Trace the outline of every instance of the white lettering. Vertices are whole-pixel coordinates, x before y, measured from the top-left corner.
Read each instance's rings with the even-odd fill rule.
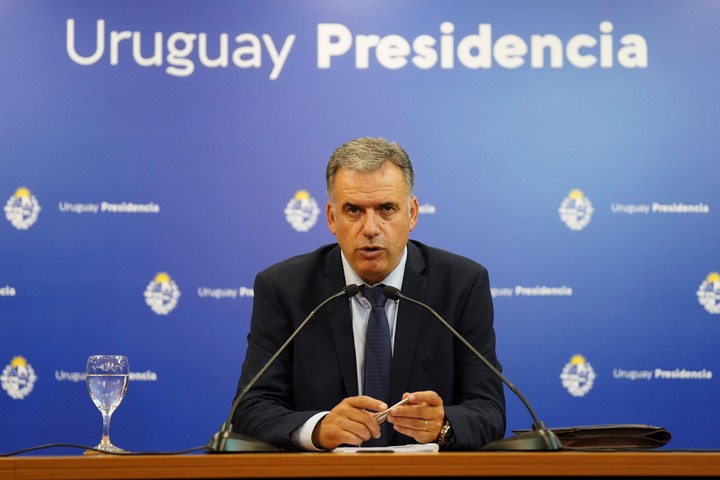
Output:
[[[431,69],[437,62],[437,53],[433,47],[436,43],[436,41],[431,35],[419,35],[413,42],[413,50],[417,53],[412,59],[413,64],[420,69]]]
[[[96,47],[94,52],[88,57],[83,57],[77,53],[75,46],[75,24],[74,19],[68,19],[66,23],[67,25],[66,49],[69,57],[76,63],[80,65],[87,66],[95,64],[103,56],[105,47],[104,39],[105,25],[104,20],[98,20],[96,28]]]
[[[569,40],[566,49],[566,55],[570,63],[579,68],[588,68],[594,65],[597,61],[596,57],[590,54],[581,54],[580,50],[584,48],[589,48],[593,47],[597,44],[597,40],[589,35],[581,34],[573,37]]]
[[[259,38],[252,34],[240,34],[235,39],[237,43],[246,43],[249,45],[244,45],[237,48],[233,53],[233,63],[240,68],[260,68],[262,64],[262,47]]]
[[[652,213],[691,213],[708,214],[710,210],[709,206],[703,203],[691,205],[679,203],[666,204],[652,203]]]
[[[144,371],[146,372],[129,372],[129,381],[157,381],[157,373],[149,370]]]
[[[562,41],[555,35],[533,35],[531,38],[531,64],[532,68],[543,68],[545,57],[544,51],[548,48],[550,55],[550,64],[551,68],[562,68],[564,63]]]
[[[317,67],[321,69],[329,69],[331,66],[331,61],[332,57],[341,56],[348,52],[352,46],[352,33],[348,28],[341,24],[318,24],[317,29]]]
[[[599,28],[602,33],[600,40],[600,65],[604,68],[611,68],[613,65],[613,57],[612,36],[613,26],[611,22],[605,21],[601,23]]]
[[[565,58],[570,66],[583,69],[592,67],[613,68],[616,64],[624,68],[648,68],[648,44],[643,36],[633,33],[623,35],[618,43],[614,41],[614,25],[608,21],[602,21],[595,34],[579,33],[569,38],[565,43],[555,34],[531,34],[526,40],[518,34],[508,33],[493,39],[493,25],[486,23],[477,24],[477,32],[457,37],[453,22],[445,21],[439,25],[439,35],[420,34],[410,39],[393,32],[382,36],[375,34],[355,34],[346,26],[339,23],[318,23],[317,28],[317,69],[330,69],[334,60],[352,54],[355,69],[369,69],[374,61],[379,67],[390,70],[402,69],[411,64],[420,69],[426,70],[438,67],[447,70],[455,68],[456,62],[466,69],[490,69],[495,65],[507,69],[517,69],[528,63],[532,69],[544,68],[546,64],[555,69],[563,67]],[[161,67],[169,76],[188,77],[200,66],[207,68],[226,68],[231,64],[240,69],[262,69],[264,54],[271,60],[270,80],[277,80],[283,72],[296,38],[296,34],[289,34],[280,42],[268,34],[257,35],[247,32],[234,35],[235,48],[231,47],[229,33],[218,33],[213,40],[204,32],[146,33],[144,46],[142,32],[129,30],[107,30],[104,18],[96,20],[94,49],[78,45],[75,20],[69,17],[66,23],[66,49],[68,57],[78,65],[88,66],[96,64],[106,56],[108,64],[116,66],[129,59],[140,67]]]
[[[120,44],[123,40],[127,40],[132,38],[132,32],[128,31],[119,32],[114,31],[110,33],[110,64],[116,66],[119,62],[119,52]]]
[[[664,370],[656,368],[654,372],[655,378],[664,379],[688,379],[711,380],[713,376],[712,371],[704,369],[697,371],[688,370],[684,369]]]
[[[142,44],[141,39],[141,35],[139,32],[135,32],[133,39],[133,58],[137,64],[143,67],[158,66],[162,66],[162,35],[159,31],[154,34],[154,45],[153,54],[149,57],[143,57],[141,48]]]
[[[569,38],[565,46],[557,35],[547,34],[532,34],[528,44],[521,36],[514,34],[503,35],[493,42],[491,24],[478,24],[478,33],[465,36],[456,41],[454,24],[446,21],[440,24],[439,54],[436,49],[437,41],[430,35],[422,34],[409,41],[396,33],[384,36],[363,34],[354,35],[347,26],[337,23],[323,23],[317,25],[317,66],[321,69],[330,69],[333,60],[349,54],[354,50],[355,69],[370,69],[372,52],[378,65],[388,69],[400,69],[411,63],[418,68],[427,69],[435,67],[439,59],[441,69],[454,69],[456,59],[467,69],[490,69],[494,64],[507,69],[515,69],[524,65],[528,54],[531,68],[543,68],[545,64],[545,54],[549,55],[550,68],[562,68],[566,57],[569,64],[578,68],[585,69],[598,65],[602,68],[613,68],[617,56],[617,63],[625,68],[648,68],[648,48],[645,39],[637,34],[629,34],[622,37],[620,43],[622,47],[615,53],[613,38],[614,25],[606,20],[599,24],[599,35],[580,33]]]
[[[253,288],[241,287],[237,289],[233,288],[214,288],[201,286],[197,288],[197,293],[199,297],[207,297],[216,299],[231,298],[231,299],[248,297],[251,298],[254,296]]]
[[[633,370],[613,369],[613,378],[617,379],[638,380],[644,380],[648,381],[653,379],[653,370]]]
[[[523,57],[527,54],[528,48],[524,40],[516,35],[504,35],[498,39],[493,48],[493,54],[496,62],[502,67],[509,69],[517,68],[523,65],[524,61]]]
[[[254,297],[254,290],[250,288],[242,287],[240,287],[239,292],[239,296],[242,297]]]
[[[232,288],[226,289],[218,288],[198,287],[197,291],[199,297],[209,297],[217,299],[226,298],[230,298],[235,299],[238,295],[238,290]]]
[[[631,215],[634,214],[666,213],[695,214],[706,214],[710,213],[710,207],[706,204],[702,203],[694,204],[685,204],[681,203],[663,204],[655,202],[651,204],[630,204],[612,203],[610,208],[612,213],[619,213]]]
[[[169,76],[188,77],[195,72],[196,62],[207,68],[228,67],[231,56],[234,65],[239,68],[260,68],[262,64],[263,44],[272,63],[269,79],[274,80],[280,76],[295,41],[296,35],[288,35],[278,49],[271,35],[262,34],[262,44],[259,37],[250,33],[239,34],[234,38],[238,45],[231,54],[228,33],[217,34],[217,56],[210,57],[211,44],[206,33],[175,32],[168,35],[163,51],[163,33],[155,32],[152,36],[152,50],[148,57],[143,56],[143,45],[141,32],[127,30],[106,32],[105,21],[99,18],[96,23],[96,34],[95,49],[88,57],[78,53],[76,35],[75,20],[71,18],[66,21],[66,48],[68,56],[72,61],[80,65],[87,66],[98,63],[105,55],[106,36],[108,47],[108,63],[114,67],[122,62],[122,45],[128,42],[132,43],[131,58],[140,67],[163,67],[163,54],[166,65],[165,71]],[[197,59],[192,58],[196,53]]]
[[[619,50],[617,55],[619,63],[626,68],[648,68],[648,47],[646,41],[642,36],[635,34],[629,34],[621,37],[621,42],[624,46]]]
[[[160,213],[160,206],[154,203],[138,204],[128,202],[116,203],[101,202],[100,207],[100,211],[103,213]]]
[[[399,69],[407,65],[407,57],[411,51],[410,44],[402,37],[398,35],[389,35],[381,39],[377,47],[378,52],[377,54],[378,62],[387,69]]]
[[[77,383],[78,382],[84,382],[86,377],[85,372],[67,372],[60,370],[62,371],[55,371],[55,379],[58,381],[68,381]]]
[[[81,382],[85,382],[86,376],[86,372],[68,372],[60,370],[55,372],[55,379],[58,381],[68,381],[76,383]],[[157,373],[149,370],[144,371],[146,372],[129,372],[129,381],[157,381]]]
[[[80,214],[88,213],[97,214],[99,209],[99,204],[87,203],[78,203],[60,202],[58,206],[60,212],[64,213],[69,212]]]
[[[650,214],[650,204],[625,204],[611,203],[611,213],[621,213],[630,215],[637,214]]]
[[[511,297],[513,294],[513,289],[511,288],[499,288],[491,287],[491,296],[494,297]]]
[[[545,286],[525,287],[517,285],[514,290],[514,294],[518,296],[572,296],[573,294],[572,288],[564,285],[560,287],[549,287]]]
[[[419,206],[419,213],[422,214],[435,214],[436,212],[436,208],[435,206],[431,204],[426,203],[424,204]]]
[[[288,35],[279,53],[270,35],[263,34],[262,37],[269,54],[273,63],[273,67],[269,79],[274,80],[278,78],[284,66],[296,37],[295,35]]]
[[[194,48],[194,41],[197,36],[195,34],[191,34],[180,32],[171,34],[166,45],[168,53],[167,58],[167,62],[170,66],[165,69],[166,73],[174,76],[183,77],[191,75],[194,71],[195,67],[193,61],[187,58],[192,52]]]
[[[205,66],[211,68],[224,67],[228,67],[228,34],[224,33],[219,36],[219,51],[218,56],[214,59],[210,59],[208,53],[208,47],[207,34],[201,33],[198,37],[198,56],[201,63]]]
[[[440,27],[441,35],[440,45],[441,49],[440,58],[441,56],[441,68],[446,69],[452,69],[454,66],[454,57],[453,53],[454,47],[454,39],[453,35],[455,26],[450,22],[443,22]]]
[[[491,43],[492,29],[491,25],[485,24],[481,24],[478,28],[478,35],[468,35],[460,41],[457,48],[458,58],[464,66],[471,69],[486,68],[490,68],[492,64],[492,48]],[[452,68],[452,61],[447,62]]]
[[[5,297],[16,296],[16,292],[15,288],[9,285],[5,285],[5,286],[0,288],[0,297]]]

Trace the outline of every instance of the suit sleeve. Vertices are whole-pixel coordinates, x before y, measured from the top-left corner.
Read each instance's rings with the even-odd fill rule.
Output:
[[[295,450],[299,449],[290,440],[290,434],[317,411],[297,412],[293,410],[292,394],[290,387],[293,383],[292,376],[292,352],[293,347],[291,343],[271,365],[244,397],[239,406],[233,419],[234,431],[264,441],[286,450]],[[250,328],[247,338],[247,349],[237,390],[236,398],[273,355],[293,333],[292,310],[283,300],[273,284],[261,273],[255,279],[253,305]]]
[[[502,380],[474,355],[461,341],[456,339],[454,349],[454,375],[453,398],[451,404],[446,406],[446,414],[456,434],[456,450],[476,450],[490,442],[503,437],[506,429],[506,419],[504,389]],[[494,330],[494,312],[487,269],[481,268],[471,285],[463,306],[459,308],[456,329],[469,343],[499,371],[503,370],[496,356],[496,342]]]

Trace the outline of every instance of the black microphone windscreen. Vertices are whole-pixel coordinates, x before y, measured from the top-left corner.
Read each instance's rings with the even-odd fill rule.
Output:
[[[383,288],[383,294],[388,298],[394,300],[398,300],[400,297],[400,290],[395,287],[389,285],[385,285]]]
[[[344,287],[345,297],[349,298],[353,297],[358,294],[360,290],[358,285],[354,284],[350,284]]]

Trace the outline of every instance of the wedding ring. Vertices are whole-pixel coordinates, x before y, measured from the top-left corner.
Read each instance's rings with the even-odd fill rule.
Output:
[[[423,431],[427,431],[428,424],[428,420],[425,420],[425,424],[423,430]]]

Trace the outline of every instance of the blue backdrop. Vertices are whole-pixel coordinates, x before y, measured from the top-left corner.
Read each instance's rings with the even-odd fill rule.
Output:
[[[506,374],[550,427],[604,423],[640,423],[666,427],[673,435],[669,448],[719,448],[711,426],[717,424],[720,312],[719,151],[720,3],[711,0],[537,1],[197,1],[0,0],[0,283],[0,452],[57,442],[93,445],[100,440],[101,422],[82,378],[88,354],[125,353],[133,373],[125,398],[112,419],[111,440],[130,451],[173,451],[206,444],[228,414],[245,350],[255,273],[272,263],[334,240],[325,223],[324,166],[335,147],[356,136],[382,136],[402,143],[415,165],[421,214],[413,238],[469,256],[489,268],[495,304],[499,356]],[[508,430],[530,428],[531,419],[519,400],[508,393]]]

